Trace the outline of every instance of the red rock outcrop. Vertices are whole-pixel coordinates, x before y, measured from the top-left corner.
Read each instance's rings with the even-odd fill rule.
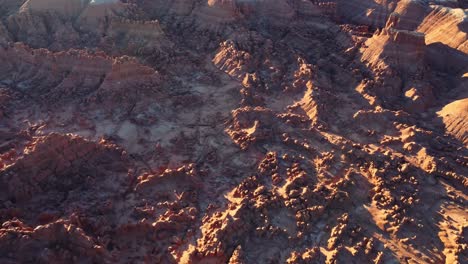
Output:
[[[0,49],[0,57],[8,62],[2,65],[0,69],[0,75],[4,76],[3,82],[34,98],[40,99],[47,103],[60,104],[72,99],[94,104],[110,102],[117,103],[125,98],[127,104],[134,100],[149,93],[158,93],[153,87],[161,83],[160,75],[154,69],[140,64],[134,58],[124,57],[112,58],[103,53],[92,53],[76,50],[54,53],[44,49],[34,50],[20,43]],[[15,73],[15,79],[11,79],[12,73]]]
[[[464,263],[466,258],[468,163],[466,120],[467,54],[463,1],[304,1],[294,0],[118,1],[0,0],[0,195],[0,263],[419,263]]]
[[[385,27],[380,33],[377,33],[364,44],[367,48],[363,51],[362,60],[369,63],[371,67],[384,69],[389,67],[393,67],[406,73],[411,74],[422,71],[421,67],[424,59],[425,35],[419,32],[402,30],[398,29],[401,19],[399,13],[393,13],[389,18]]]
[[[420,24],[417,30],[425,34],[426,36],[426,43],[429,44],[439,42],[465,53],[468,54],[468,40],[467,42],[468,27],[466,23],[467,19],[466,10],[458,8],[451,8],[438,6],[434,6],[429,14],[424,19]]]
[[[466,145],[468,144],[467,114],[468,108],[468,99],[464,99],[455,101],[443,107],[437,114],[442,118],[444,124],[447,131]]]
[[[124,154],[122,150],[114,149],[115,146],[90,142],[78,137],[66,136],[58,134],[52,134],[42,138],[38,138],[27,147],[24,151],[24,157],[18,159],[16,163],[2,171],[2,178],[3,184],[6,188],[6,195],[11,199],[18,201],[27,201],[33,199],[33,197],[51,191],[69,192],[71,188],[78,186],[83,186],[94,181],[100,181],[99,174],[107,174],[107,171],[125,171],[125,161],[121,160]]]

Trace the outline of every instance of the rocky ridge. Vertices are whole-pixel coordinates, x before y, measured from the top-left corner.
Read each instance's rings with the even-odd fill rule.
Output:
[[[279,1],[212,0],[208,1],[84,1],[38,0],[18,1],[0,0],[0,118],[0,263],[406,263],[465,263],[467,259],[467,164],[466,98],[467,94],[466,6],[464,1]]]

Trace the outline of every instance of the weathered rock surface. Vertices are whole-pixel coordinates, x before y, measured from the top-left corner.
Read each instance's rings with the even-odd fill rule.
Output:
[[[440,42],[450,47],[458,50],[466,54],[468,53],[468,43],[467,39],[468,29],[468,21],[466,9],[436,6],[432,8],[431,13],[426,16],[419,26],[417,30],[425,34],[426,36],[426,43],[428,44]]]
[[[448,132],[465,144],[468,144],[468,127],[467,123],[468,99],[465,98],[451,103],[443,107],[437,114],[441,117]]]
[[[466,19],[466,1],[394,0],[390,1],[214,0],[196,1],[142,0],[130,1],[0,0],[0,263],[416,263],[467,263],[468,141]]]

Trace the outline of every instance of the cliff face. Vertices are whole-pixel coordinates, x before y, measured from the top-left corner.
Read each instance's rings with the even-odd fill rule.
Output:
[[[466,263],[467,224],[467,91],[466,6],[464,1],[388,1],[216,0],[196,1],[140,0],[130,1],[0,0],[0,263],[419,263]]]
[[[467,40],[468,28],[468,20],[466,12],[462,9],[457,9],[437,6],[432,8],[432,10],[422,22],[418,28],[418,30],[426,35],[427,44],[440,42],[450,47],[458,50],[464,53],[468,53],[468,44]]]
[[[466,145],[468,142],[467,116],[468,106],[468,100],[467,98],[455,101],[443,107],[438,113],[442,118],[445,126],[448,132],[453,135],[461,141]]]

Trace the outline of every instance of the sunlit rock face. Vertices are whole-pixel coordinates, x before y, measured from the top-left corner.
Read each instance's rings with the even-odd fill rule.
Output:
[[[468,53],[468,43],[467,39],[468,29],[468,18],[466,10],[458,8],[450,8],[438,6],[435,6],[431,8],[430,12],[419,25],[418,30],[419,31],[425,34],[428,44],[440,42],[448,46],[458,50],[464,53]]]
[[[455,101],[443,107],[437,114],[441,117],[448,132],[461,141],[467,146],[468,144],[468,98]]]
[[[0,263],[184,263],[190,264],[291,263],[466,263],[468,158],[468,57],[465,1],[385,0],[124,0],[118,1],[0,0]]]

